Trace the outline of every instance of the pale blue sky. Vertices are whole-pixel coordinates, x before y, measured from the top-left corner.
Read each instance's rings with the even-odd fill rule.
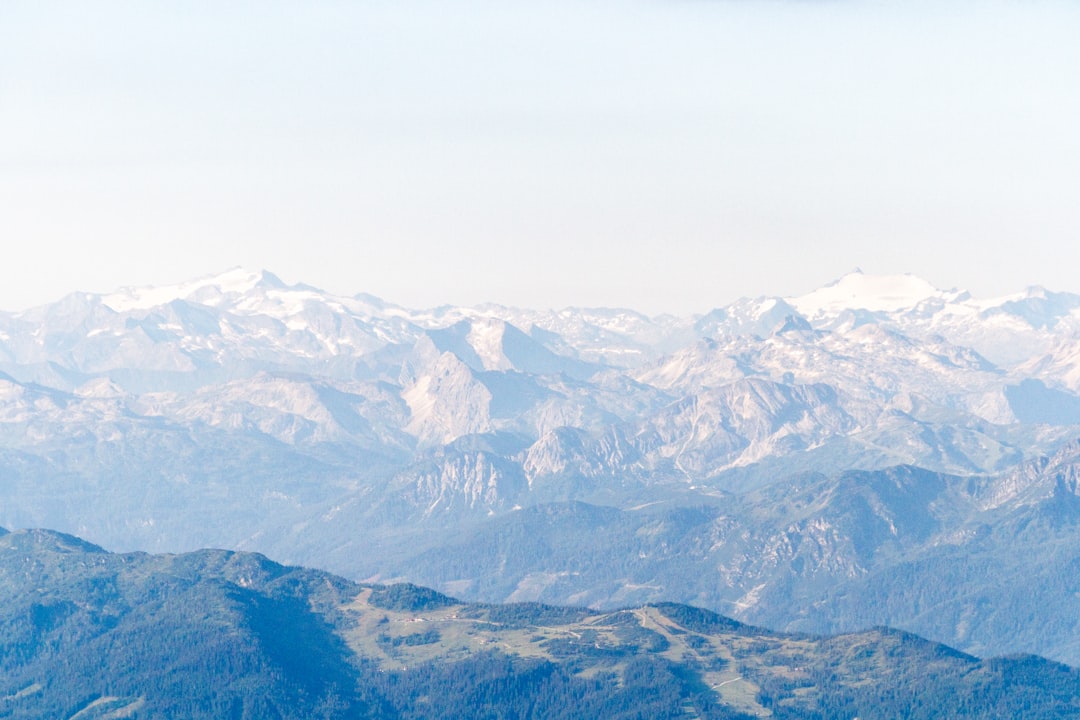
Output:
[[[802,293],[859,266],[869,272],[914,272],[939,285],[995,295],[1035,283],[1080,290],[1080,2],[917,2],[641,0],[261,2],[4,2],[0,17],[0,309],[17,309],[57,298],[69,291],[174,282],[242,265],[344,293],[367,291],[410,306],[491,301],[532,306],[628,305],[651,311],[702,312],[743,295]]]

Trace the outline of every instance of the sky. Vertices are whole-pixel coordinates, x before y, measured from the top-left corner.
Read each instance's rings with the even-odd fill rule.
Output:
[[[58,299],[71,291],[108,292],[120,287],[175,283],[242,265],[346,295],[364,291],[412,307],[492,301],[530,307],[629,306],[649,312],[700,313],[743,296],[801,295],[858,267],[870,273],[913,273],[944,289],[964,288],[986,298],[1035,284],[1080,293],[1080,4],[1072,0],[857,2],[845,0],[369,0],[101,1],[4,0],[0,7],[0,309],[12,311]]]

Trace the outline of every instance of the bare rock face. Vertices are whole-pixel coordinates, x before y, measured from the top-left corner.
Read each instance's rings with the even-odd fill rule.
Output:
[[[408,482],[408,498],[428,516],[465,511],[481,511],[487,513],[510,510],[527,492],[527,483],[518,466],[480,451],[451,454],[436,461],[408,471],[397,478],[398,482]]]
[[[477,380],[468,366],[452,353],[443,352],[422,370],[411,385],[403,389],[402,396],[410,410],[410,419],[404,430],[426,445],[444,444],[464,435],[488,432],[492,429],[490,415],[492,395],[485,385]]]

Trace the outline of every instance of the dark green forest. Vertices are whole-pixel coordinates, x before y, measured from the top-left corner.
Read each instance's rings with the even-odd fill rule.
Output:
[[[259,555],[210,550],[180,555],[113,554],[73,537],[47,531],[24,531],[0,535],[0,718],[231,718],[237,720],[311,718],[491,719],[634,718],[926,718],[1080,718],[1080,671],[1033,656],[982,660],[902,632],[882,628],[834,637],[770,633],[694,607],[665,603],[611,612],[530,604],[488,605],[463,603],[431,590],[410,585],[358,585],[322,572],[279,565]]]

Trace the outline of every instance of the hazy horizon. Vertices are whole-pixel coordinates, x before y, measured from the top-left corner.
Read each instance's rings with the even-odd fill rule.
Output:
[[[412,307],[489,302],[522,306],[627,306],[651,312],[698,313],[743,296],[803,294],[860,266],[866,273],[912,273],[942,288],[962,288],[984,298],[1036,285],[1073,291],[1080,222],[1080,45],[1080,7],[1070,3],[668,2],[439,3],[405,2],[151,6],[138,3],[11,2],[0,7],[0,231],[8,254],[0,272],[0,308],[11,311],[50,302],[72,291],[109,292],[121,287],[176,283],[236,266],[270,270],[289,283],[305,282],[342,295],[366,292]]]

